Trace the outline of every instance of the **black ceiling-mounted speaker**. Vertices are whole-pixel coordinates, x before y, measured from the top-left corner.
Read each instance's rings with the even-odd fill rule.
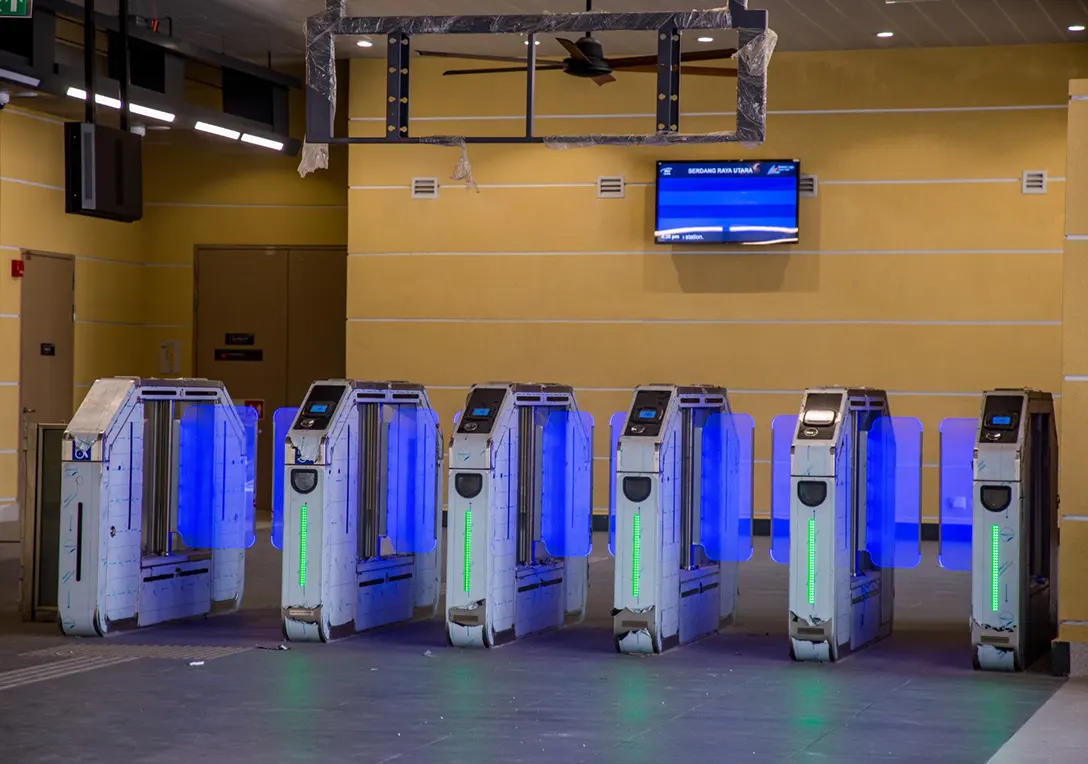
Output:
[[[65,123],[66,212],[124,222],[134,222],[142,219],[142,137],[126,131],[89,123]]]

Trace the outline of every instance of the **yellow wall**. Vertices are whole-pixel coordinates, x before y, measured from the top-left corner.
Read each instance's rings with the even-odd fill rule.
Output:
[[[628,406],[631,386],[654,381],[718,383],[731,388],[734,407],[757,418],[756,514],[768,513],[770,418],[796,411],[803,387],[824,384],[872,385],[889,389],[895,414],[920,417],[925,428],[925,517],[935,519],[938,422],[949,416],[977,416],[980,390],[1001,385],[1060,390],[1063,220],[1067,81],[1088,74],[1086,46],[776,54],[770,69],[769,141],[760,148],[716,147],[549,149],[541,146],[481,145],[468,150],[480,194],[448,181],[457,150],[430,146],[353,146],[350,151],[348,375],[412,380],[428,384],[445,423],[461,405],[469,383],[498,379],[571,383],[598,424],[595,506],[607,506],[607,423],[609,414]],[[657,247],[651,242],[655,159],[794,157],[821,182],[818,198],[802,201],[800,244],[770,251]],[[517,76],[440,78],[446,62],[415,62],[412,86],[413,134],[514,134],[523,128],[522,80]],[[652,131],[654,83],[651,75],[628,74],[604,88],[546,71],[538,76],[538,134]],[[384,70],[381,62],[355,61],[351,79],[351,129],[357,135],[383,134]],[[720,81],[683,78],[684,112],[731,112],[735,96]],[[599,175],[624,175],[630,185],[624,200],[597,200],[594,185]],[[438,177],[445,183],[437,200],[411,200],[408,186],[413,177]],[[1050,172],[1047,195],[1022,196],[1019,177],[1025,169]],[[682,127],[693,132],[729,129],[732,116],[687,117]]]
[[[341,156],[332,170],[303,181],[296,172],[298,159],[202,136],[150,132],[144,143],[144,219],[136,224],[124,224],[64,214],[63,129],[60,120],[8,107],[0,113],[0,351],[7,362],[0,374],[0,527],[16,518],[19,351],[19,284],[10,278],[9,261],[25,249],[72,255],[76,257],[75,406],[96,378],[117,375],[153,375],[159,373],[159,344],[166,339],[180,341],[182,374],[192,373],[193,253],[198,245],[343,245],[346,240],[346,156]]]
[[[1088,79],[1071,82],[1069,87],[1066,234],[1064,256],[1064,281],[1063,426],[1061,433],[1061,452],[1065,455],[1060,478],[1061,543],[1059,591],[1060,640],[1088,642],[1088,592],[1083,585],[1088,571],[1088,480],[1077,462],[1085,451],[1085,429],[1088,424],[1088,291]]]
[[[99,369],[116,369],[119,374],[133,369],[139,351],[127,340],[144,319],[138,299],[142,268],[142,224],[126,225],[64,214],[63,128],[61,121],[8,107],[0,113],[0,284],[0,356],[6,361],[0,376],[0,524],[18,518],[14,508],[17,486],[19,427],[19,329],[20,297],[19,282],[10,278],[10,260],[20,258],[22,249],[75,256],[76,312],[74,370],[76,381],[92,379]],[[85,392],[76,388],[77,402]]]

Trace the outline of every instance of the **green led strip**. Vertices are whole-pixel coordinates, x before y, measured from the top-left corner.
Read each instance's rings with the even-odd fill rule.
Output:
[[[641,541],[640,514],[635,514],[633,518],[632,563],[632,596],[637,599],[640,595],[640,587],[641,565],[640,555]]]
[[[811,518],[808,522],[807,553],[807,600],[809,605],[814,605],[816,584],[815,579],[815,519]]]
[[[465,513],[465,528],[464,539],[463,562],[463,590],[467,593],[470,589],[471,555],[472,521],[472,511],[470,507]]]
[[[999,608],[999,525],[993,524],[991,530],[991,603],[993,612],[997,612]]]
[[[308,524],[308,507],[305,503],[300,506],[299,552],[299,587],[305,587],[307,580],[307,568]]]

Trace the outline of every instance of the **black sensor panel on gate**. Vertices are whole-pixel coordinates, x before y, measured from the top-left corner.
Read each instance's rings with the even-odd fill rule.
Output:
[[[841,393],[811,393],[806,396],[804,408],[798,426],[797,438],[803,440],[831,440],[834,436],[835,429],[843,397]]]
[[[506,388],[478,388],[472,391],[461,419],[458,430],[459,433],[479,434],[487,434],[491,432],[498,413],[506,394]]]
[[[660,432],[671,395],[671,390],[644,390],[637,392],[624,434],[628,436],[637,436],[656,437]]]
[[[344,385],[316,385],[311,390],[303,404],[295,424],[296,429],[320,431],[327,429],[331,422],[332,417],[346,389]]]
[[[1024,400],[1023,396],[1015,395],[992,395],[987,397],[984,409],[983,420],[979,439],[979,443],[994,442],[1015,442],[1017,438]]]

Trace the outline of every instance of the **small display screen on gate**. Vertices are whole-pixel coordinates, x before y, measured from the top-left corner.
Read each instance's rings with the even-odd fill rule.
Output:
[[[476,417],[487,417],[490,413],[490,409],[482,407],[472,408],[471,416]]]
[[[313,414],[324,414],[328,412],[329,404],[325,403],[314,403],[309,408],[308,413]]]
[[[1011,416],[994,416],[990,419],[992,424],[998,426],[1007,426],[1011,424]]]
[[[641,409],[638,413],[638,418],[641,420],[651,420],[656,419],[657,415],[657,409]]]

